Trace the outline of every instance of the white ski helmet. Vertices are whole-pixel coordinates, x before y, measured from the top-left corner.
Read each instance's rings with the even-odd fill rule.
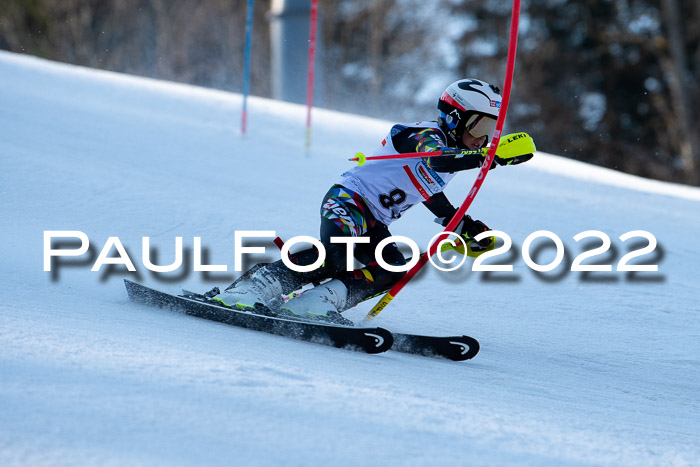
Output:
[[[440,112],[438,123],[441,128],[456,147],[462,147],[462,134],[465,129],[474,137],[479,138],[483,136],[487,136],[486,143],[490,139],[494,131],[501,103],[500,90],[495,86],[476,79],[463,79],[450,84],[445,90],[439,100],[437,107]]]

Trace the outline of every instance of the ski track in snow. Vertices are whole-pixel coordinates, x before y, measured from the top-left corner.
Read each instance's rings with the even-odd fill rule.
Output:
[[[697,465],[700,460],[700,327],[698,315],[700,246],[692,240],[700,230],[700,189],[642,179],[541,153],[524,166],[492,170],[469,213],[513,237],[513,273],[477,274],[464,268],[450,275],[427,269],[384,310],[375,324],[397,331],[431,334],[470,334],[481,341],[482,351],[473,361],[459,363],[388,352],[375,357],[235,328],[128,302],[122,280],[125,276],[170,293],[225,285],[234,278],[234,230],[274,230],[284,238],[317,234],[320,199],[357,151],[371,152],[391,126],[389,122],[315,109],[311,155],[304,155],[304,107],[251,97],[247,136],[239,134],[241,95],[75,67],[0,51],[0,213],[4,224],[0,232],[0,465],[348,465],[421,465],[445,463],[464,465]],[[571,237],[584,230],[601,230],[611,237],[615,250],[600,258],[613,265],[629,250],[618,235],[638,228],[653,233],[660,243],[655,253],[639,259],[660,263],[658,274],[554,272],[538,275],[526,267],[518,252],[528,234],[542,228],[556,233],[565,243],[569,261],[583,250]],[[65,259],[55,273],[43,272],[43,231],[80,229],[90,237],[92,258]],[[174,237],[183,236],[186,250],[184,272],[155,276],[141,264],[141,238],[148,235],[162,265],[174,261]],[[427,210],[417,206],[391,227],[394,234],[410,236],[424,248],[438,229]],[[110,235],[120,237],[139,273],[128,275],[122,267],[89,270]],[[201,236],[208,264],[228,264],[230,273],[191,273],[193,236]],[[446,190],[455,204],[463,200],[477,173],[461,173]],[[357,322],[373,301],[346,313]],[[551,261],[553,250],[542,248],[539,263]],[[268,255],[253,259],[276,259],[270,242]]]

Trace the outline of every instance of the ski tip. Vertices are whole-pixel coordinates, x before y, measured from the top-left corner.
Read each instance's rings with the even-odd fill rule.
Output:
[[[451,341],[448,343],[460,349],[456,352],[452,352],[446,357],[454,361],[459,361],[470,360],[478,354],[480,350],[480,345],[477,340],[469,336],[464,335],[457,339]]]
[[[475,339],[466,335],[460,336],[427,336],[412,334],[393,333],[394,335],[395,343],[392,349],[400,352],[425,356],[432,357],[444,358],[455,361],[460,361],[469,360],[475,357],[478,353],[480,349],[479,342]]]
[[[394,342],[394,338],[392,333],[386,329],[377,327],[364,330],[363,333],[372,343],[366,346],[364,350],[368,353],[375,354],[385,352],[393,346]]]

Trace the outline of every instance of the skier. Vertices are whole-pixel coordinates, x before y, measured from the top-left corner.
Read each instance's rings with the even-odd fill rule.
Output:
[[[352,324],[339,314],[368,298],[389,289],[405,273],[388,271],[378,265],[374,253],[379,242],[391,235],[387,226],[402,216],[404,211],[421,201],[436,217],[436,221],[445,227],[457,211],[442,191],[457,172],[480,167],[484,161],[484,155],[471,153],[466,155],[371,161],[344,172],[323,198],[321,209],[320,239],[327,252],[323,266],[311,272],[300,273],[287,268],[281,260],[270,264],[254,266],[214,299],[224,304],[242,310],[263,306],[277,313],[281,312],[343,324]],[[439,115],[437,121],[424,121],[412,124],[395,124],[372,155],[441,151],[449,149],[473,150],[485,147],[494,132],[501,100],[498,87],[476,79],[463,79],[448,85],[438,102]],[[493,248],[493,238],[484,239],[478,244],[470,240],[479,233],[490,229],[482,222],[467,215],[460,221],[455,233],[462,235],[477,252]],[[370,242],[356,245],[353,256],[364,267],[346,272],[346,244],[331,242],[331,237],[368,237]],[[383,248],[382,257],[390,265],[406,265],[406,260],[394,242]],[[311,248],[292,255],[289,260],[300,265],[314,264],[319,252]],[[531,159],[531,154],[504,159],[497,156],[492,166],[518,164]],[[309,284],[316,284],[312,288],[284,302],[282,297]]]

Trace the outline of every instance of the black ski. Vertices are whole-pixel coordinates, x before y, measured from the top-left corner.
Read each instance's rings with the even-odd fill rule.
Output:
[[[469,336],[427,336],[411,334],[392,333],[394,337],[394,344],[391,349],[400,352],[431,357],[439,357],[457,361],[472,359],[479,351],[480,347],[477,340]],[[220,289],[216,287],[210,291],[203,294],[184,290],[182,296],[188,298],[209,303],[218,304],[211,299],[220,293]],[[276,313],[261,305],[252,313],[261,314],[267,316],[279,317]],[[305,319],[293,317],[284,317],[297,321],[318,323],[318,320]]]
[[[240,311],[200,299],[172,295],[126,280],[125,284],[129,298],[133,301],[162,308],[169,308],[196,317],[249,329],[340,348],[363,351],[371,354],[384,352],[391,348],[394,341],[392,333],[382,328],[356,328],[329,324],[295,320]]]
[[[460,361],[472,359],[479,352],[480,348],[479,342],[475,339],[466,335],[441,337],[409,334],[393,333],[394,339],[392,350],[412,354],[434,357],[441,357],[456,361]]]
[[[462,361],[472,359],[480,351],[480,345],[478,341],[470,336],[428,336],[413,334],[392,333],[394,337],[394,344],[391,349],[405,353],[430,357],[446,358],[455,361]],[[211,298],[220,293],[220,289],[217,287],[206,293],[202,294],[183,290],[184,297],[216,304]],[[259,304],[252,313],[261,314],[267,316],[279,317],[276,313]],[[317,323],[320,321],[293,317],[283,317],[287,319],[306,322]],[[348,325],[352,327],[352,322]]]
[[[400,352],[431,357],[437,357],[446,358],[455,361],[462,361],[474,358],[478,353],[480,349],[480,343],[474,338],[466,335],[458,336],[427,336],[411,334],[392,333],[394,337],[394,343],[391,349]],[[363,301],[382,296],[388,291],[388,289],[365,298]],[[284,242],[280,237],[276,237],[274,242],[280,249]],[[406,261],[410,261],[410,256]],[[204,294],[203,298],[207,298]]]

